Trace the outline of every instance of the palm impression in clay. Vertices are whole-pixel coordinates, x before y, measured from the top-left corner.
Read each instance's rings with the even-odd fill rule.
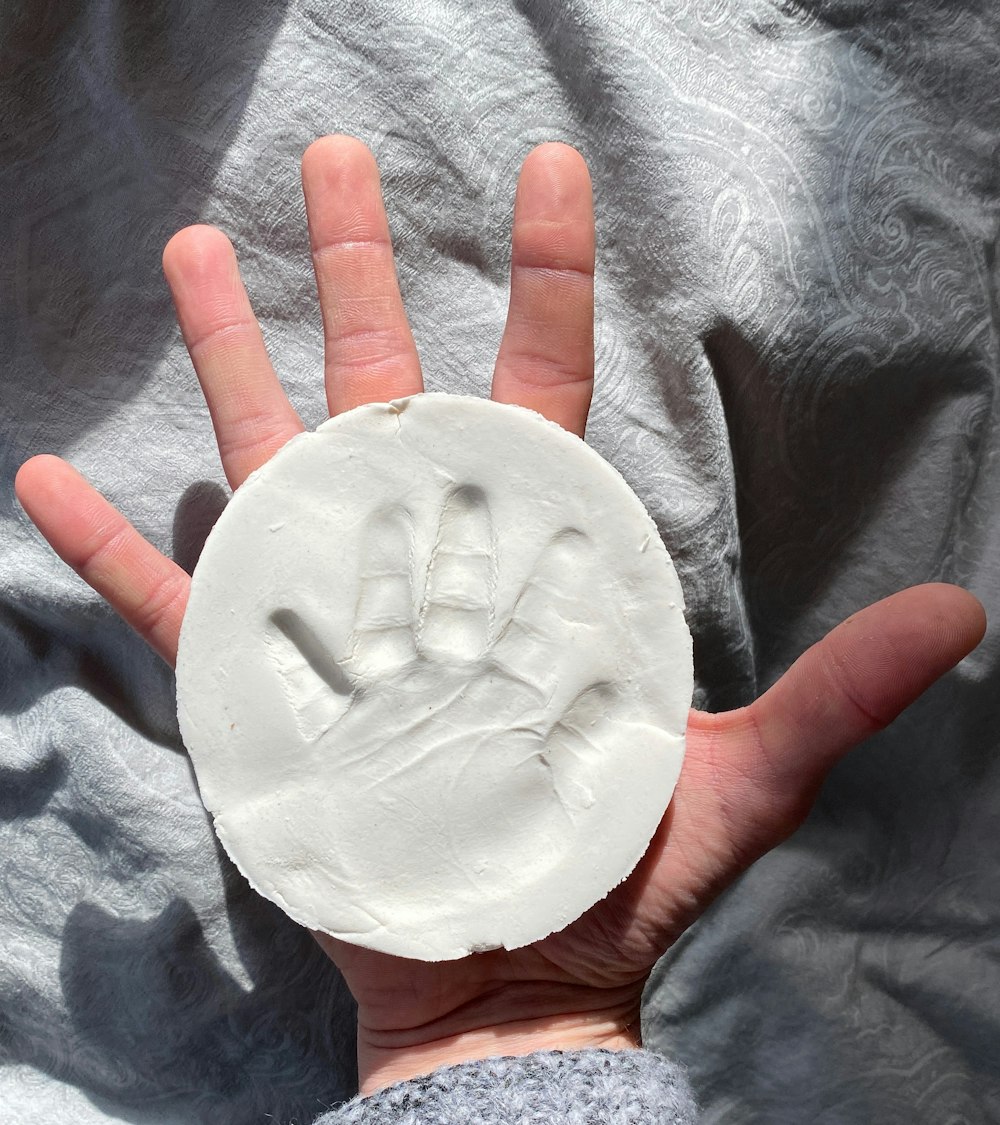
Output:
[[[692,682],[691,647],[678,579],[650,518],[619,475],[581,441],[526,409],[457,396],[423,395],[393,404],[361,407],[293,440],[239,489],[210,536],[198,565],[182,630],[177,669],[179,718],[201,790],[226,850],[253,886],[303,924],[371,949],[428,960],[453,959],[475,950],[526,945],[571,922],[628,875],[643,853],[669,801],[680,768]]]

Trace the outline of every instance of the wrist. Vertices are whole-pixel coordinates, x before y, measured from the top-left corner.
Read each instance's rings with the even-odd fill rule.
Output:
[[[358,1061],[360,1094],[368,1095],[393,1084],[427,1074],[439,1068],[499,1056],[521,1056],[545,1050],[570,1051],[597,1048],[616,1050],[637,1049],[641,1044],[638,1010],[599,1011],[517,1020],[471,1029],[425,1041],[393,1045],[383,1032],[375,1033],[366,1028],[359,1016]]]

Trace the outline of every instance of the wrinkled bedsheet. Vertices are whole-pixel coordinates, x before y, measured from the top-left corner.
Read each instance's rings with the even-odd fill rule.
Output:
[[[698,705],[716,710],[744,703],[768,686],[801,651],[854,609],[907,585],[938,578],[967,586],[1000,618],[1000,432],[998,428],[997,155],[1000,136],[1000,9],[990,0],[662,0],[527,0],[464,5],[456,0],[9,0],[0,11],[0,335],[3,372],[0,520],[0,1120],[40,1123],[305,1123],[353,1091],[353,1014],[345,987],[308,937],[246,887],[216,845],[177,734],[171,675],[49,551],[12,498],[13,472],[28,455],[49,450],[70,459],[160,547],[189,568],[226,495],[210,427],[159,270],[162,245],[182,224],[210,221],[231,235],[278,371],[309,425],[322,421],[321,339],[299,182],[300,153],[318,134],[350,131],[372,146],[381,166],[403,291],[431,388],[486,394],[505,312],[513,188],[520,162],[533,143],[560,138],[579,146],[593,170],[599,226],[596,394],[588,440],[625,475],[652,512],[682,576],[696,645]],[[1000,791],[1000,631],[994,622],[982,647],[900,719],[837,767],[806,826],[726,894],[661,964],[648,993],[646,1040],[687,1063],[712,1125],[933,1125],[1000,1121]]]

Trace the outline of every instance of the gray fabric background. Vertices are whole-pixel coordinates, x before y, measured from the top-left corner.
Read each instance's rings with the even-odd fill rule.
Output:
[[[854,609],[919,580],[954,580],[1000,613],[1000,434],[997,410],[997,144],[1000,133],[1000,12],[992,0],[715,0],[482,3],[415,0],[7,0],[0,10],[0,350],[3,366],[0,520],[0,1119],[49,1123],[304,1123],[353,1090],[351,1001],[312,941],[246,888],[216,847],[176,733],[171,676],[50,553],[12,499],[12,474],[30,453],[67,456],[162,549],[188,566],[226,497],[208,422],[160,273],[160,250],[172,232],[195,219],[220,225],[234,240],[275,364],[309,425],[322,421],[321,342],[299,182],[299,156],[316,135],[346,130],[371,144],[381,165],[403,290],[431,388],[485,393],[504,318],[515,173],[533,143],[561,138],[579,146],[592,167],[599,220],[597,389],[588,439],[625,474],[656,518],[685,586],[696,643],[698,704],[717,710],[747,701],[773,681],[799,652]],[[677,946],[649,989],[647,1040],[688,1064],[710,1123],[972,1125],[1000,1120],[998,629],[978,651],[891,728],[837,768],[805,829],[748,874]]]

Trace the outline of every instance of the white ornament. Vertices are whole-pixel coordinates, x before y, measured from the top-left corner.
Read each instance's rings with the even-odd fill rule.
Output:
[[[619,474],[583,442],[529,410],[461,396],[430,394],[351,410],[292,440],[240,488],[209,537],[194,574],[177,661],[178,718],[203,797],[225,849],[253,887],[303,925],[374,950],[431,961],[458,958],[472,951],[525,946],[572,922],[632,872],[664,813],[680,770],[692,683],[692,655],[680,584],[653,522]]]

